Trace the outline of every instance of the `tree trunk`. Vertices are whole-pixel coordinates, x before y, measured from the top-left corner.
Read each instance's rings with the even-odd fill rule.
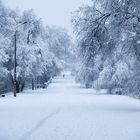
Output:
[[[21,86],[21,91],[22,93],[25,86],[25,82],[23,82]]]
[[[33,91],[35,87],[34,83],[34,79],[32,77],[32,89]]]
[[[16,86],[16,92],[19,93],[20,93],[20,85],[17,81]]]

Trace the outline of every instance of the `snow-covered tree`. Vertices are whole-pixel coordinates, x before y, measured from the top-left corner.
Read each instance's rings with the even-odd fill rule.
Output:
[[[65,65],[66,57],[69,52],[70,44],[71,46],[71,41],[70,37],[65,30],[55,27],[44,27],[43,22],[34,14],[33,10],[27,10],[21,13],[20,11],[10,9],[5,7],[1,1],[0,3],[0,45],[1,43],[0,50],[0,78],[5,75],[5,81],[4,85],[9,85],[11,91],[13,87],[14,81],[14,60],[15,44],[16,46],[16,58],[17,56],[16,63],[16,80],[17,92],[21,92],[26,84],[32,83],[32,90],[35,86],[35,83],[39,83],[38,79],[40,79],[41,84],[48,81],[52,77],[58,75]]]
[[[100,1],[93,0],[93,6],[85,6],[80,8],[75,13],[72,20],[74,26],[74,30],[77,35],[77,41],[78,39],[77,47],[79,51],[79,56],[81,57],[79,62],[81,66],[77,75],[82,80],[81,83],[84,83],[90,87],[101,88],[105,88],[109,89],[110,93],[114,93],[115,89],[120,89],[115,93],[124,94],[130,94],[134,96],[139,90],[138,86],[140,81],[139,76],[139,67],[140,59],[139,61],[140,51],[139,47],[140,33],[140,9],[139,11],[140,1],[138,0],[133,1],[129,0],[98,0]],[[137,86],[132,92],[131,87],[135,87]]]

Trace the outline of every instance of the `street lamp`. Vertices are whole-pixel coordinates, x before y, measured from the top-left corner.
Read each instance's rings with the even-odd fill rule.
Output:
[[[16,67],[17,63],[17,36],[18,30],[16,29],[14,36],[14,97],[18,96],[17,95],[17,79],[16,74],[17,76],[16,72],[17,73]],[[19,23],[21,24],[16,27],[18,27],[27,23],[28,22],[22,22],[24,23]]]
[[[16,97],[17,89],[16,90],[17,86],[16,73],[16,64],[17,64],[16,60],[17,60],[16,56],[17,50],[17,29],[15,32],[14,39],[15,43],[14,44],[14,97]]]

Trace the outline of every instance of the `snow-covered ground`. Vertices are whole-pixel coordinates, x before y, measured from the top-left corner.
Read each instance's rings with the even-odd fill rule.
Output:
[[[140,140],[140,100],[138,100],[123,96],[110,95],[106,95],[98,91],[98,92],[92,89],[84,89],[74,82],[74,80],[69,76],[64,77],[66,78],[59,77],[53,80],[53,83],[46,89],[38,90],[33,92],[27,91],[16,98],[10,95],[5,98],[0,98],[0,140]]]

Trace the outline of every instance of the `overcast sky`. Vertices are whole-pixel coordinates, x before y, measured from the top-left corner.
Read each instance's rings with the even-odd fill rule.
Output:
[[[10,7],[15,9],[17,8],[21,10],[33,9],[31,8],[33,8],[35,12],[38,16],[38,17],[42,18],[45,23],[49,25],[55,25],[60,26],[66,28],[70,31],[71,31],[71,25],[70,20],[71,16],[71,12],[77,9],[79,6],[90,3],[90,0],[3,0],[4,4]]]

